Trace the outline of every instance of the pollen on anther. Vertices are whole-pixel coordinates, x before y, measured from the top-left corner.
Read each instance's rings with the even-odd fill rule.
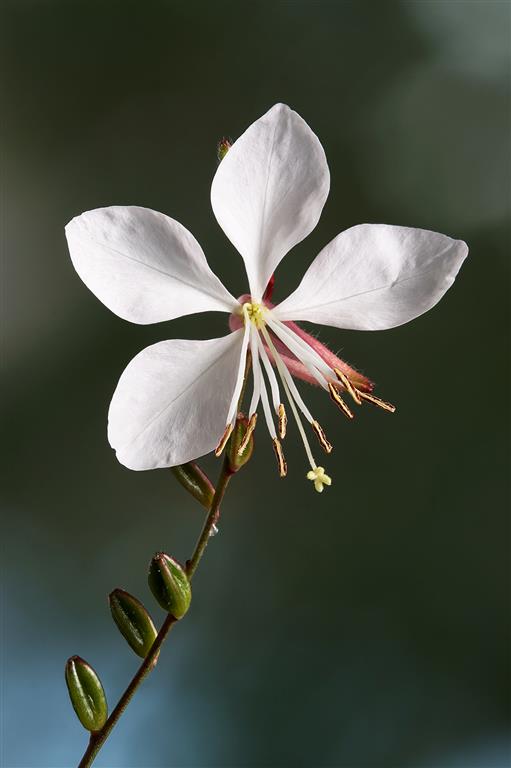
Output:
[[[282,440],[285,438],[287,430],[287,417],[284,405],[281,403],[278,408],[278,422],[279,436]]]
[[[244,452],[255,429],[257,420],[257,413],[255,413],[250,417],[245,434],[237,452],[238,456],[241,456]]]
[[[277,460],[279,472],[280,477],[285,477],[287,474],[287,463],[285,459],[280,441],[275,437],[272,442],[274,450]]]
[[[349,378],[339,369],[334,367],[333,369],[337,377],[343,385],[354,401],[359,405],[361,405],[361,399],[360,395],[358,391],[352,384]]]
[[[234,425],[231,423],[226,426],[226,427],[224,432],[215,450],[215,457],[219,457],[223,451],[230,437],[233,430]]]
[[[355,417],[347,405],[339,394],[334,385],[329,382],[328,387],[331,398],[348,419],[352,419]]]
[[[310,423],[313,429],[317,436],[321,446],[327,454],[331,453],[333,447],[331,443],[327,439],[324,430],[318,422],[314,420]]]
[[[393,414],[396,410],[396,407],[390,403],[386,402],[375,396],[371,394],[359,391],[359,394],[362,399],[367,401]]]

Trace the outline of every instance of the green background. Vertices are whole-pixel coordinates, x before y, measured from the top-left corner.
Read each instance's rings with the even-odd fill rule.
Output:
[[[65,658],[78,652],[98,670],[112,705],[138,663],[110,620],[105,595],[117,585],[135,593],[162,619],[146,587],[146,566],[154,550],[164,549],[184,561],[194,545],[203,513],[165,470],[135,474],[119,465],[106,441],[106,414],[111,395],[124,366],[142,347],[170,337],[205,338],[225,333],[225,317],[214,313],[147,327],[131,325],[109,312],[83,285],[72,268],[64,238],[65,222],[84,210],[112,204],[137,204],[163,211],[188,226],[203,246],[211,265],[236,296],[246,291],[242,262],[216,223],[208,200],[218,138],[235,137],[277,101],[287,102],[307,120],[324,145],[333,178],[330,195],[317,229],[285,259],[277,273],[276,299],[291,291],[316,253],[340,231],[359,222],[383,222],[434,229],[467,241],[471,252],[453,288],[433,311],[404,327],[374,334],[321,329],[320,337],[378,383],[378,392],[399,406],[395,416],[367,408],[348,424],[319,390],[306,391],[306,398],[337,448],[327,462],[335,484],[319,498],[305,480],[304,452],[294,434],[287,439],[288,479],[279,480],[268,437],[259,429],[255,457],[230,488],[220,528],[196,577],[192,610],[171,638],[151,679],[144,685],[96,763],[104,768],[327,768],[504,768],[508,765],[509,603],[507,440],[509,385],[505,358],[509,267],[509,4],[505,2],[209,2],[4,2],[2,8],[4,318],[3,323],[4,548],[3,765],[9,768],[58,768],[75,765],[87,740],[68,703],[63,674]],[[219,466],[210,456],[203,464],[215,475]]]

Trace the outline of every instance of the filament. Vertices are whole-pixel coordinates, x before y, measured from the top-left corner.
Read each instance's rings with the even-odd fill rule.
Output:
[[[327,377],[331,376],[332,371],[325,361],[319,356],[317,352],[286,326],[277,320],[268,320],[268,324],[285,345],[296,355],[323,388],[327,389]]]
[[[279,388],[276,376],[265,349],[258,334],[257,335],[257,341],[259,353],[263,363],[263,365],[269,380],[272,394],[272,398],[276,413],[278,414],[281,402]]]
[[[251,323],[251,344],[253,351],[253,365],[254,381],[257,377],[259,381],[260,392],[266,423],[272,439],[276,439],[277,436],[271,412],[266,386],[260,366],[259,353],[259,340],[256,328]]]
[[[278,353],[265,326],[261,331],[271,351],[276,363],[279,372],[281,376],[282,383],[301,436],[309,462],[314,471],[317,466],[312,453],[302,422],[286,379],[287,370]],[[262,348],[261,354],[267,354],[259,338],[260,349]],[[302,401],[303,406],[307,412],[312,423],[312,418]]]
[[[274,358],[276,365],[284,387],[288,387],[291,391],[293,398],[307,420],[311,423],[313,419],[298,390],[289,371],[283,362],[272,341],[270,336],[264,328],[262,331]],[[267,352],[260,340],[260,345],[261,357],[265,356],[269,363]]]

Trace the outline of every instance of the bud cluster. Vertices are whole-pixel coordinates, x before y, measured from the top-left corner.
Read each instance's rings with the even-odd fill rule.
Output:
[[[66,663],[65,678],[72,705],[82,726],[92,734],[101,731],[107,722],[108,714],[107,700],[101,680],[93,668],[80,656],[72,656]],[[186,569],[174,558],[163,552],[157,552],[150,561],[148,572],[148,583],[150,590],[160,607],[176,620],[182,619],[190,607],[192,594],[190,581]],[[159,636],[152,618],[140,600],[123,589],[117,588],[110,593],[108,600],[112,619],[129,646],[139,657],[146,660]],[[253,451],[253,430],[256,424],[239,413],[225,444],[225,457],[224,472],[231,474],[238,472],[249,460]],[[180,484],[206,509],[211,510],[216,489],[203,471],[194,461],[171,469]],[[152,664],[156,663],[159,655],[155,652]]]

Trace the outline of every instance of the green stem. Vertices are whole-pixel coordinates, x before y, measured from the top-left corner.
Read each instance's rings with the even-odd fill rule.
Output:
[[[140,666],[105,723],[101,730],[91,734],[88,746],[77,768],[89,768],[125,710],[134,694],[142,682],[156,664],[159,652],[172,627],[177,621],[170,613],[164,621],[148,654]],[[209,512],[199,538],[192,555],[186,565],[187,574],[191,580],[207,547],[211,532],[220,515],[220,506],[226,489],[232,476],[226,455]]]
[[[204,525],[200,536],[195,547],[193,554],[186,564],[186,570],[190,580],[191,580],[197,568],[207,546],[212,531],[220,516],[220,505],[227,487],[233,474],[229,467],[229,464],[226,453],[221,473],[216,488],[210,511]]]

